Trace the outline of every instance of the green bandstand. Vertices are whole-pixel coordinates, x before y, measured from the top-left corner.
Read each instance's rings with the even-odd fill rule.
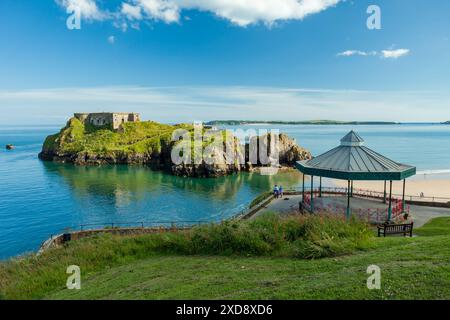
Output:
[[[329,151],[310,160],[300,161],[296,163],[296,167],[303,175],[302,202],[305,200],[305,175],[311,175],[311,211],[314,212],[314,177],[320,177],[319,195],[322,195],[322,177],[348,181],[347,196],[347,219],[351,214],[351,210],[350,203],[353,191],[353,181],[385,181],[384,201],[386,201],[386,181],[390,182],[389,204],[388,211],[388,221],[391,221],[392,211],[392,181],[403,181],[403,208],[405,208],[405,193],[406,179],[416,174],[416,167],[398,163],[366,147],[364,141],[361,136],[352,130],[341,139],[341,144]]]

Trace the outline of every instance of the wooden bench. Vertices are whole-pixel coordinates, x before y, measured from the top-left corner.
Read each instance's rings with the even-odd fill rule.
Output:
[[[378,230],[378,237],[381,237],[382,234],[385,237],[390,234],[402,234],[405,236],[410,235],[408,236],[412,237],[413,227],[413,222],[409,223],[411,224],[387,224],[379,225],[377,226]]]

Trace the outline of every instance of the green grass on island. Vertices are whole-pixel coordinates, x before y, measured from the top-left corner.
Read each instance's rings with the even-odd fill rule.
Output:
[[[361,222],[354,220],[347,222],[341,219],[323,215],[280,218],[271,214],[254,220],[199,227],[187,232],[165,233],[150,235],[121,237],[109,235],[103,235],[70,243],[63,248],[53,249],[40,256],[30,256],[11,260],[0,264],[0,298],[7,299],[450,299],[450,218],[436,218],[415,232],[419,236],[411,238],[398,237],[376,238],[373,229]],[[82,273],[81,291],[65,289],[67,265],[79,265]],[[381,268],[381,290],[368,290],[366,284],[368,276],[367,267],[374,264]]]
[[[206,127],[202,127],[202,135],[201,150],[197,150],[194,142],[194,126],[189,124],[183,124],[171,125],[158,123],[153,121],[131,122],[122,124],[120,130],[114,130],[108,125],[100,127],[89,124],[84,124],[76,118],[71,118],[60,132],[49,136],[45,139],[42,151],[46,154],[56,154],[60,156],[88,155],[103,159],[120,158],[128,156],[158,156],[163,154],[163,158],[170,155],[174,146],[181,150],[190,148],[192,161],[194,159],[196,152],[205,152],[207,147],[226,143],[237,151],[239,144],[237,139],[232,133],[225,130],[211,130]]]
[[[85,125],[76,118],[71,118],[63,129],[59,133],[47,137],[44,143],[44,150],[57,150],[61,153],[75,153],[82,152],[100,154],[104,154],[119,152],[127,154],[134,153],[148,154],[161,152],[162,145],[169,145],[171,141],[173,132],[177,129],[193,130],[192,126],[183,124],[172,126],[151,121],[139,122],[131,122],[123,124],[123,130],[119,132],[113,131],[108,126],[100,127],[95,127],[91,125]]]

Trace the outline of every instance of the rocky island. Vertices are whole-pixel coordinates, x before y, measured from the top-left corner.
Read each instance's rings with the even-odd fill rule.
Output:
[[[147,165],[156,170],[162,170],[178,176],[201,177],[217,177],[243,171],[248,171],[264,166],[258,159],[254,165],[249,160],[249,143],[243,145],[237,138],[223,130],[213,129],[215,136],[219,135],[223,138],[223,148],[211,147],[211,141],[202,141],[200,148],[202,153],[208,153],[208,157],[221,160],[212,163],[206,159],[199,162],[175,164],[172,160],[172,151],[182,142],[173,138],[174,131],[180,129],[190,133],[194,133],[194,126],[190,124],[167,125],[151,121],[140,121],[139,114],[129,113],[112,113],[82,114],[78,113],[68,121],[65,127],[58,133],[47,137],[39,155],[40,160],[84,165],[124,164],[135,165]],[[278,134],[278,150],[279,166],[293,166],[296,161],[312,158],[310,152],[299,146],[295,141],[284,134]],[[275,138],[270,134],[266,136],[254,137],[259,145],[262,138],[269,142]],[[209,128],[203,127],[203,133]],[[194,149],[191,156],[195,157]]]

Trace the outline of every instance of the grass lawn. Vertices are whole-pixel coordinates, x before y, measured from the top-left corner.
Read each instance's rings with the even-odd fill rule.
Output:
[[[429,236],[444,235],[448,235],[450,232],[450,218],[446,217],[439,217],[441,218],[436,218],[428,222],[424,227],[417,229],[414,233],[420,236]]]
[[[287,257],[228,255],[230,256],[204,255],[188,255],[153,253],[129,252],[107,264],[99,263],[99,267],[83,272],[84,265],[80,265],[82,272],[82,290],[65,290],[65,269],[60,270],[60,276],[56,280],[48,275],[43,263],[43,268],[38,268],[30,262],[29,268],[35,274],[31,276],[23,269],[23,278],[39,283],[40,278],[49,276],[47,286],[36,286],[40,290],[29,291],[33,286],[24,282],[13,269],[0,265],[0,297],[7,298],[84,299],[450,299],[450,218],[437,218],[416,231],[420,236],[412,238],[395,237],[389,238],[374,238],[372,246],[346,255],[310,260]],[[78,259],[70,256],[82,249],[88,251],[101,248],[102,242],[111,240],[98,239],[95,243],[89,242],[81,243],[51,252],[44,259],[53,259],[62,265]],[[381,267],[381,290],[368,290],[366,286],[367,275],[366,270],[371,263]],[[118,245],[128,239],[115,239]],[[102,261],[101,252],[98,257],[98,261]]]

